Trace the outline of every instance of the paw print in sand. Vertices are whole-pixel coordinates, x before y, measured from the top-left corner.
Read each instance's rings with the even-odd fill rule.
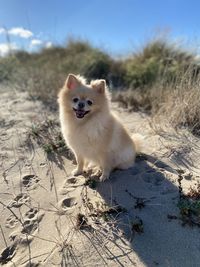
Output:
[[[69,198],[65,198],[61,200],[58,204],[59,210],[58,212],[62,215],[70,212],[70,213],[74,211],[74,209],[76,206],[78,202],[77,201],[75,197],[67,197]]]
[[[22,177],[22,184],[25,188],[29,190],[34,189],[37,185],[39,183],[40,179],[39,177],[33,174],[28,174],[30,175],[26,175]]]
[[[32,208],[26,212],[24,216],[24,220],[22,229],[21,233],[24,234],[32,234],[38,229],[39,223],[42,219],[44,215],[44,213],[36,208]]]
[[[79,186],[83,185],[85,183],[85,179],[80,177],[80,178],[75,177],[71,177],[69,178],[65,181],[63,186],[62,187],[60,191],[60,194],[64,195],[68,193],[69,192],[73,191]]]
[[[21,193],[19,194],[18,194],[8,206],[9,207],[19,208],[20,207],[31,199],[30,198],[26,193]]]
[[[14,215],[10,215],[6,220],[5,225],[6,228],[10,228],[11,229],[15,227],[19,222],[15,216]]]

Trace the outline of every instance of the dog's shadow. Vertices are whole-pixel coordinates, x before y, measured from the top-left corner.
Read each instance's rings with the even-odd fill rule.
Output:
[[[96,189],[109,206],[118,205],[122,206],[126,211],[119,216],[117,226],[124,234],[125,239],[128,241],[131,248],[146,266],[195,266],[200,258],[197,246],[196,230],[188,228],[183,228],[178,218],[179,212],[177,205],[179,197],[179,192],[178,188],[175,184],[178,178],[178,172],[163,162],[151,156],[144,155],[141,157],[137,158],[135,165],[131,168],[127,170],[113,172],[110,179],[102,183],[99,183]],[[132,261],[124,250],[124,256],[126,256],[127,265],[122,260],[121,256],[115,254],[116,266],[134,266]],[[189,251],[190,257],[187,256]]]

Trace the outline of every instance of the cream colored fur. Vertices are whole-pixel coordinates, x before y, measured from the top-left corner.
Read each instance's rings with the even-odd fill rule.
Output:
[[[66,142],[75,155],[77,163],[77,167],[74,171],[74,175],[78,175],[82,173],[85,167],[88,163],[93,164],[99,167],[101,171],[101,175],[100,180],[103,181],[109,177],[111,171],[116,168],[122,169],[126,169],[132,166],[134,162],[136,154],[136,150],[139,146],[135,143],[121,123],[110,110],[110,102],[105,80],[97,80],[93,81],[89,84],[86,84],[85,79],[80,76],[69,74],[66,82],[59,94],[58,98],[60,113],[60,119],[62,132]],[[77,98],[81,101],[91,100],[93,104],[86,109],[90,111],[82,118],[77,118],[73,108],[73,98]]]

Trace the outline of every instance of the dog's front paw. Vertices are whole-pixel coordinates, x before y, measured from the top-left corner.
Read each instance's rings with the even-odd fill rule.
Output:
[[[72,175],[77,176],[82,174],[83,172],[83,171],[76,168],[76,170],[75,168],[72,172]]]
[[[98,168],[94,168],[93,171],[92,175],[95,177],[99,177],[102,173],[102,171]]]
[[[109,175],[102,174],[99,179],[101,182],[102,182],[109,178]]]

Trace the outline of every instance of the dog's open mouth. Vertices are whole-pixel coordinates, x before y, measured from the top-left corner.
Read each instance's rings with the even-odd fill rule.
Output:
[[[81,109],[74,109],[75,113],[77,118],[83,118],[87,113],[88,115],[89,111],[85,111]]]

